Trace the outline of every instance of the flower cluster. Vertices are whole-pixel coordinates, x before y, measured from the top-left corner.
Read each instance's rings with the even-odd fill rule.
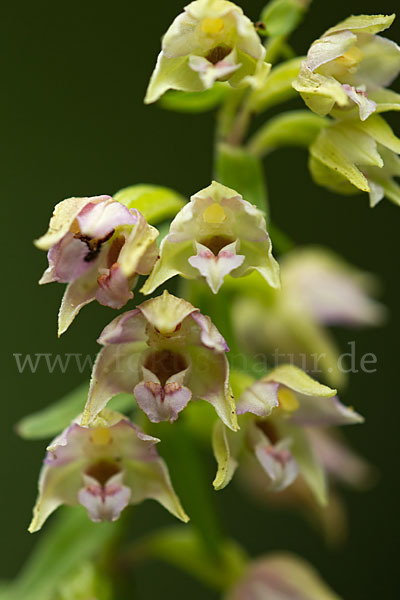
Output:
[[[164,456],[168,457],[168,430],[184,439],[211,439],[217,466],[214,488],[219,491],[229,484],[237,469],[249,492],[298,506],[339,507],[331,482],[336,478],[355,486],[368,480],[370,467],[349,450],[335,428],[363,422],[363,416],[339,400],[337,391],[316,379],[340,388],[343,382],[336,345],[327,328],[332,325],[369,326],[381,324],[386,310],[375,298],[375,279],[322,248],[308,247],[286,250],[285,235],[270,222],[261,163],[252,143],[240,148],[251,114],[264,104],[269,107],[299,92],[311,111],[289,114],[256,135],[257,146],[267,142],[276,148],[294,137],[295,144],[310,146],[310,172],[317,183],[341,193],[368,192],[373,207],[385,196],[399,205],[400,141],[378,113],[400,108],[400,97],[386,88],[400,72],[400,47],[377,34],[390,26],[395,15],[352,16],[327,31],[311,46],[305,59],[292,59],[273,69],[267,61],[290,54],[287,39],[310,3],[305,0],[272,0],[255,26],[234,3],[224,0],[195,0],[176,18],[164,36],[161,51],[144,102],[154,103],[169,89],[181,92],[167,95],[189,105],[195,92],[204,92],[216,86],[223,94],[201,94],[201,102],[222,103],[216,148],[216,180],[185,202],[151,191],[146,184],[126,189],[116,195],[66,199],[56,205],[47,232],[34,243],[48,253],[48,266],[39,283],[68,283],[59,311],[58,334],[65,332],[82,307],[93,301],[119,311],[130,301],[140,276],[148,276],[139,291],[147,297],[166,284],[171,287],[119,314],[104,328],[98,339],[101,349],[94,364],[89,390],[79,411],[56,410],[55,440],[49,444],[39,480],[39,492],[29,531],[36,532],[60,505],[84,506],[91,521],[116,521],[127,506],[153,498],[184,523],[189,520],[174,490]],[[227,600],[270,598],[308,600],[333,600],[337,598],[304,561],[289,555],[270,555],[251,562],[218,548],[218,574],[212,573]],[[186,537],[174,555],[193,552],[195,557],[180,557],[184,566],[201,563],[202,550]],[[83,564],[88,589],[96,589],[97,569]],[[111,408],[111,401],[122,393],[129,399],[120,413]],[[279,262],[274,258],[269,231],[279,251]],[[196,524],[207,545],[212,534],[201,532],[201,518]],[[172,217],[158,231],[153,225]],[[277,364],[268,365],[272,352]],[[145,555],[153,544],[147,539]],[[256,358],[262,356],[261,373]],[[330,524],[338,521],[329,513]],[[318,355],[318,366],[311,362]]]

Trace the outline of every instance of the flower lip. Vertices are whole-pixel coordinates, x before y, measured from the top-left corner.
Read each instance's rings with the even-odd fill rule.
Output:
[[[164,387],[167,381],[170,377],[187,369],[187,362],[181,354],[172,351],[168,349],[164,349],[152,353],[147,356],[144,363],[144,367],[158,377],[160,384]]]

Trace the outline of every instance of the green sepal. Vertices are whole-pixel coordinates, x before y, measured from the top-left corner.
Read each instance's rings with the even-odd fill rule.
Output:
[[[41,410],[25,417],[17,424],[16,429],[19,435],[26,439],[44,439],[53,437],[68,426],[82,411],[88,397],[89,383],[84,383],[76,388],[56,402]],[[124,412],[133,408],[134,404],[133,395],[127,394],[120,394],[112,399],[109,404],[109,409],[119,412]]]
[[[213,484],[215,490],[221,490],[229,484],[233,476],[238,465],[237,457],[239,453],[243,437],[243,432],[231,432],[219,419],[215,424],[212,439],[212,443],[214,455],[217,462],[218,468]]]
[[[268,3],[261,13],[261,21],[265,27],[265,33],[272,37],[289,35],[300,23],[304,14],[306,7],[306,3],[299,0],[273,0]]]
[[[226,590],[242,575],[247,562],[247,557],[244,551],[235,541],[227,540],[221,541],[220,554],[218,558],[210,554],[204,546],[194,527],[190,526],[183,527],[171,527],[160,530],[135,543],[126,555],[127,559],[153,558],[161,560],[183,570],[210,587],[219,590]]]
[[[248,150],[254,155],[261,156],[277,148],[284,146],[292,146],[309,147],[311,143],[315,140],[320,131],[329,124],[329,120],[314,114],[306,110],[300,110],[296,111],[292,111],[281,114],[268,121],[253,135],[248,144]]]
[[[246,149],[231,146],[227,144],[222,143],[217,147],[216,168],[216,177],[217,181],[237,191],[246,200],[268,214],[267,188],[264,178],[261,160],[257,157],[251,154]]]
[[[256,112],[262,112],[278,104],[280,104],[296,96],[297,93],[291,85],[298,75],[300,66],[305,57],[296,57],[280,64],[272,69],[264,86],[254,92],[251,97],[250,102],[251,109]]]
[[[177,192],[171,189],[166,187],[147,184],[137,184],[139,185],[130,186],[119,191],[112,197],[129,208],[136,208],[146,219],[150,224],[154,225],[168,219],[173,218],[186,202],[185,198]]]
[[[165,109],[176,112],[189,113],[200,113],[212,110],[220,105],[221,103],[231,91],[227,84],[216,82],[212,88],[199,92],[186,92],[171,90],[165,93],[159,101],[160,106]]]

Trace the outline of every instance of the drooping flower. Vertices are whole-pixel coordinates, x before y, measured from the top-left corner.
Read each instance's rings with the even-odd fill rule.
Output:
[[[254,75],[260,62],[264,60],[265,50],[253,24],[234,3],[224,0],[197,0],[190,3],[174,21],[164,36],[162,42],[162,48],[146,94],[145,103],[155,102],[169,89],[197,92],[212,87],[215,81],[227,81],[234,87],[249,84],[246,78]]]
[[[133,393],[138,404],[152,422],[174,421],[190,400],[202,399],[211,403],[219,416],[228,427],[236,429],[236,415],[229,384],[229,366],[225,354],[228,348],[224,339],[208,317],[200,314],[199,310],[184,300],[174,297],[166,291],[162,295],[144,302],[134,310],[120,315],[105,328],[98,340],[104,347],[99,354],[94,367],[88,401],[83,416],[83,424],[89,422],[105,406],[109,399],[120,392]]]
[[[74,422],[49,445],[39,481],[39,493],[29,531],[34,532],[40,529],[50,514],[63,504],[74,506],[80,504],[87,509],[89,518],[94,521],[113,521],[119,518],[121,511],[129,504],[137,504],[146,499],[155,499],[178,518],[184,521],[188,520],[173,489],[165,463],[154,447],[160,440],[143,433],[123,415],[112,411],[105,410],[86,428]]]
[[[241,281],[234,282],[238,287],[238,293],[232,303],[232,317],[236,332],[242,346],[254,355],[263,355],[274,365],[289,360],[315,374],[320,373],[335,386],[340,386],[343,382],[345,374],[340,367],[339,351],[326,326],[337,325],[354,327],[379,325],[385,317],[384,307],[372,298],[377,285],[374,277],[355,268],[333,253],[321,247],[305,247],[296,249],[280,258],[282,285],[281,292],[272,291],[257,274],[252,274],[244,286]]]
[[[268,505],[268,509],[275,507],[280,510],[284,507],[299,511],[311,524],[315,526],[318,532],[323,534],[329,543],[342,543],[346,536],[348,523],[346,505],[340,493],[340,487],[345,486],[354,490],[364,491],[374,482],[375,476],[374,470],[370,464],[353,450],[346,442],[337,429],[312,427],[307,427],[307,437],[314,455],[320,461],[328,483],[327,504],[321,504],[300,472],[297,477],[290,486],[282,490],[277,494],[266,484],[265,473],[259,462],[251,456],[244,456],[240,463],[238,473],[239,482],[246,493],[256,497],[259,502]]]
[[[281,365],[270,372],[267,376],[245,388],[241,394],[237,406],[237,415],[244,415],[248,413],[254,417],[247,416],[242,428],[243,448],[258,462],[265,474],[265,488],[272,491],[280,491],[290,486],[300,473],[320,503],[326,503],[327,495],[326,481],[322,458],[317,455],[308,434],[309,428],[324,428],[329,426],[351,424],[362,422],[362,417],[351,408],[344,406],[336,396],[336,391],[319,383],[293,365]],[[226,486],[233,474],[233,470],[223,478],[217,475],[218,489]],[[227,452],[232,453],[230,447],[236,434],[227,433],[226,440]],[[223,465],[223,457],[221,453],[219,463],[219,471]],[[236,447],[234,453],[239,454],[240,448]]]
[[[374,111],[389,110],[400,107],[400,97],[396,97],[394,103],[392,96],[387,97],[384,88],[394,80],[400,71],[400,47],[389,39],[375,35],[391,26],[396,15],[362,15],[350,17],[329,30],[319,39],[312,44],[301,66],[298,78],[294,81],[293,86],[301,95],[309,108],[320,115],[326,115],[334,109],[338,115],[342,116],[357,105],[360,119],[364,122]]]
[[[355,119],[337,122],[323,129],[310,147],[310,170],[315,182],[339,193],[350,195],[360,191],[369,192],[370,204],[372,208],[385,196],[395,204],[400,205],[400,187],[394,177],[400,177],[400,139],[396,137],[387,123],[379,115],[374,115],[363,123]]]
[[[44,273],[39,284],[54,282],[68,283],[59,312],[59,336],[65,331],[83,306],[96,299],[100,304],[118,309],[134,296],[131,290],[140,274],[149,274],[158,255],[158,249],[155,241],[158,233],[136,209],[129,209],[109,196],[96,196],[85,198],[70,198],[58,203],[51,219],[47,233],[34,242],[39,249],[48,250],[49,266]]]
[[[181,209],[171,224],[169,233],[163,241],[160,250],[160,258],[142,289],[143,293],[149,294],[165,281],[178,274],[189,279],[204,278],[213,292],[217,293],[229,273],[234,277],[240,277],[254,270],[260,273],[270,286],[278,288],[280,284],[279,277],[279,267],[272,255],[271,243],[267,231],[264,217],[260,210],[242,198],[237,192],[214,181],[210,186],[192,196],[191,201]]]
[[[262,556],[249,564],[242,577],[227,594],[226,600],[341,600],[338,596],[324,583],[314,568],[305,561],[294,555],[286,553],[279,553]]]

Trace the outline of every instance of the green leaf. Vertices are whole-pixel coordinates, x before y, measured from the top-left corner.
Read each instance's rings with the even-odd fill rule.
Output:
[[[250,154],[246,149],[231,146],[227,144],[220,144],[217,149],[216,168],[216,177],[217,181],[235,190],[241,194],[243,198],[263,211],[268,213],[267,196],[267,190],[264,178],[261,160],[257,157]]]
[[[173,218],[186,202],[185,198],[170,188],[160,186],[145,184],[139,184],[125,188],[113,195],[114,199],[124,204],[129,208],[135,208],[141,212],[149,223],[154,225],[168,219]]]
[[[250,102],[251,109],[256,112],[262,112],[275,105],[280,104],[298,95],[291,84],[298,75],[301,63],[305,57],[297,57],[284,62],[273,68],[264,86],[252,94]]]
[[[230,540],[224,540],[221,546],[221,554],[217,559],[206,550],[194,528],[190,526],[183,527],[170,527],[156,532],[134,544],[127,558],[150,557],[162,560],[179,568],[195,577],[207,585],[218,590],[225,590],[229,587],[241,576],[246,565],[247,559],[243,549],[235,542]]]
[[[159,103],[162,108],[173,111],[187,113],[200,113],[212,110],[218,106],[225,98],[230,91],[229,87],[223,83],[216,83],[212,88],[199,92],[195,92],[169,91],[160,99]]]
[[[89,520],[85,510],[81,508],[63,508],[51,527],[40,539],[32,554],[4,600],[48,600],[52,599],[60,583],[77,569],[82,563],[98,553],[117,531],[116,525],[109,523],[94,523]]]
[[[261,20],[265,27],[266,34],[270,36],[287,36],[298,26],[302,18],[306,8],[306,2],[299,0],[273,0],[266,5],[261,14]]]
[[[315,139],[320,131],[329,124],[329,120],[314,114],[306,110],[298,110],[284,113],[266,122],[254,135],[250,140],[248,144],[248,150],[253,154],[260,156],[272,151],[277,148],[284,146],[293,146],[308,147]]]
[[[17,424],[16,428],[19,435],[26,439],[43,439],[53,437],[68,426],[82,411],[88,396],[89,383],[84,383],[62,398],[44,409],[31,415],[25,417]],[[128,411],[133,405],[133,396],[128,394],[120,394],[110,401],[109,408],[120,412]]]

